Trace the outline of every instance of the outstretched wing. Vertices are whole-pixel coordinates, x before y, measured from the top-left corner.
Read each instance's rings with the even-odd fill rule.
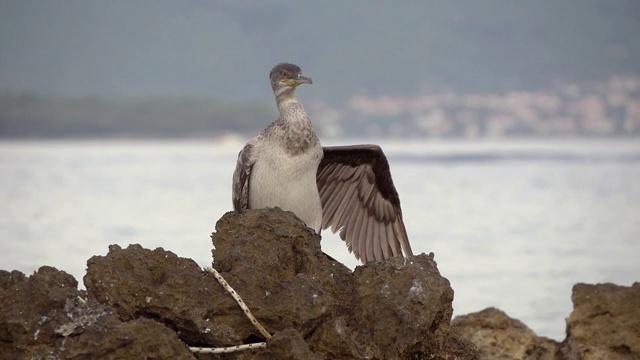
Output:
[[[317,183],[322,205],[322,229],[330,228],[332,232],[340,231],[340,237],[345,240],[348,248],[356,257],[365,263],[369,261],[381,261],[387,258],[402,255],[413,255],[402,218],[399,197],[392,180],[387,159],[380,147],[376,145],[354,145],[356,146],[323,147],[324,156],[319,166],[317,174]]]
[[[251,142],[249,142],[243,147],[238,156],[236,168],[233,175],[232,192],[232,199],[234,210],[238,212],[243,212],[249,209],[249,193],[251,172],[254,162],[251,157],[253,146]]]

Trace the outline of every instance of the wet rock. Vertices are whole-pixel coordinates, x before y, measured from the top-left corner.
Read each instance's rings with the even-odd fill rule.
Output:
[[[560,359],[559,348],[560,344],[550,339],[538,336],[521,321],[511,318],[501,311],[494,308],[488,308],[479,312],[456,317],[451,323],[451,329],[473,342],[478,348],[479,359],[534,359],[547,360]]]
[[[573,288],[572,299],[575,308],[567,320],[567,338],[565,347],[563,351],[566,357],[572,359],[640,359],[640,283],[636,282],[630,287],[607,284],[590,285],[586,284],[576,284]]]

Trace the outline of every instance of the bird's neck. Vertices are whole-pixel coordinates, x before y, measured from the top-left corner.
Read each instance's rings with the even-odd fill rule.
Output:
[[[309,119],[302,105],[296,96],[292,92],[287,94],[282,94],[276,98],[277,105],[279,112],[279,119],[273,124],[282,130],[277,132],[278,136],[283,138],[283,143],[287,145],[287,149],[293,154],[305,152],[311,146],[319,147],[320,143]]]
[[[287,93],[281,94],[276,99],[277,106],[280,116],[280,118],[288,121],[292,121],[304,119],[308,120],[308,116],[307,116],[303,107],[301,103],[297,97],[292,91]]]
[[[311,123],[302,105],[295,94],[292,92],[282,94],[276,98],[277,105],[279,113],[279,122],[290,131],[313,131]]]

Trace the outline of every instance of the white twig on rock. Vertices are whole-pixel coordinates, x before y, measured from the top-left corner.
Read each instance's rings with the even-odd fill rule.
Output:
[[[190,351],[195,353],[212,354],[230,353],[244,350],[255,349],[263,349],[267,347],[266,342],[261,342],[259,343],[253,343],[227,347],[217,348],[193,347],[189,347]]]
[[[262,326],[252,314],[251,312],[239,295],[236,292],[226,281],[221,274],[216,271],[213,267],[208,267],[204,269],[213,275],[216,279],[223,287],[234,299],[243,311],[245,315],[258,331],[267,339],[271,338],[271,334]]]
[[[205,270],[213,275],[216,279],[223,287],[234,299],[243,311],[245,315],[258,331],[267,339],[271,338],[271,336],[252,314],[251,312],[239,295],[215,269],[211,267],[206,267]],[[245,344],[227,347],[217,348],[194,347],[190,347],[190,350],[195,353],[204,353],[211,354],[230,353],[244,350],[255,349],[263,349],[267,347],[266,342],[257,343]]]

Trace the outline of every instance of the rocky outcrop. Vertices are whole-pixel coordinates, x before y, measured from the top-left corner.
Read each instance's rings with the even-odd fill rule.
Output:
[[[297,329],[313,353],[327,359],[372,359],[443,358],[458,352],[462,358],[473,358],[475,354],[473,347],[462,339],[452,340],[448,329],[452,311],[453,292],[448,281],[440,275],[432,255],[421,255],[408,258],[398,258],[357,268],[354,272],[323,254],[320,248],[320,237],[312,234],[290,213],[277,210],[251,211],[244,215],[228,214],[218,222],[213,240],[215,247],[213,253],[216,268],[243,297],[254,313],[272,334],[287,328]],[[253,328],[247,327],[247,336],[260,336]],[[263,358],[274,358],[267,349]]]
[[[573,287],[572,298],[574,309],[567,320],[567,336],[563,350],[568,359],[640,359],[640,283],[636,282],[630,287],[620,286],[612,284],[600,284],[596,285],[578,284]]]
[[[395,359],[448,358],[471,359],[476,357],[475,347],[467,340],[449,331],[452,309],[453,292],[448,281],[440,275],[432,254],[393,259],[360,267],[354,272],[323,254],[320,248],[320,237],[309,231],[293,214],[276,209],[252,211],[243,215],[228,212],[218,223],[213,236],[215,267],[242,297],[253,313],[273,336],[267,342],[267,348],[224,355],[196,355],[200,358],[249,359]],[[123,249],[113,244],[107,255],[90,258],[85,279],[86,292],[77,290],[77,282],[68,274],[45,266],[29,278],[18,272],[1,274],[0,353],[12,358],[194,358],[187,346],[220,347],[259,342],[265,340],[246,318],[232,298],[209,273],[205,272],[194,262],[162,249],[148,250],[135,244]]]
[[[494,308],[489,308],[476,313],[456,317],[451,323],[452,329],[471,341],[478,347],[478,354],[480,359],[535,359],[546,360],[559,359],[559,352],[558,343],[552,340],[538,336],[521,321],[509,317],[503,312]]]
[[[77,281],[70,275],[47,266],[43,266],[34,274],[28,278],[19,272],[0,271],[0,359],[121,359],[125,358],[154,359],[194,359],[189,350],[173,331],[160,322],[143,318],[139,318],[129,321],[123,321],[113,309],[92,301],[83,300],[86,294],[77,290]]]
[[[567,338],[561,343],[537,335],[521,322],[511,318],[501,311],[491,308],[472,314],[456,317],[451,324],[452,331],[473,342],[478,348],[480,359],[536,359],[605,360],[640,359],[640,283],[635,282],[631,287],[620,286],[612,284],[600,284],[594,285],[580,284],[574,285],[572,298],[574,309],[567,320]]]
[[[611,285],[576,285],[573,297],[575,309],[568,321],[568,339],[561,343],[538,337],[522,323],[495,309],[460,317],[451,322],[453,293],[448,281],[440,275],[432,254],[392,259],[359,267],[353,272],[321,252],[319,237],[313,234],[292,214],[276,209],[264,209],[243,214],[228,213],[218,222],[213,236],[215,267],[241,296],[256,317],[273,336],[267,340],[251,324],[231,297],[212,276],[192,261],[160,248],[151,251],[134,244],[125,249],[112,245],[107,255],[89,258],[84,291],[77,290],[77,280],[64,272],[45,266],[28,278],[19,272],[0,271],[0,358],[23,359],[96,359],[146,358],[152,359],[543,359],[638,358],[639,285],[628,288]],[[223,355],[192,354],[188,346],[219,347],[266,341],[268,347]]]

